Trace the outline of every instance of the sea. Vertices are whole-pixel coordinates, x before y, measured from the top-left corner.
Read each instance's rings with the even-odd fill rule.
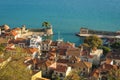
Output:
[[[26,25],[27,28],[41,28],[42,26],[42,22],[46,21],[50,23],[53,27],[54,34],[52,37],[53,40],[57,40],[58,38],[58,33],[60,33],[59,36],[60,38],[64,38],[62,39],[67,42],[67,41],[75,43],[76,45],[80,45],[83,41],[83,38],[74,35],[79,32],[81,27],[83,27],[91,29],[109,31],[116,31],[120,30],[120,0],[0,0],[0,25],[7,24],[12,28],[17,27],[21,27],[22,25]]]

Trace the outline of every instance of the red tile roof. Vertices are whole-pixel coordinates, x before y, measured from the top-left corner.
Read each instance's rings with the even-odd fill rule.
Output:
[[[45,63],[47,67],[48,67],[54,63],[53,61],[47,60]]]
[[[88,54],[86,53],[89,53],[85,50],[84,50],[81,52],[81,56],[87,56]]]
[[[94,58],[94,55],[89,55],[88,58]]]
[[[50,39],[42,41],[42,44],[49,44],[53,41],[52,40],[48,40]]]
[[[10,44],[4,49],[7,51],[16,51],[16,48],[12,48],[12,46],[15,44]]]
[[[109,52],[107,55],[108,58],[116,59],[120,60],[120,49],[117,49],[113,52]]]
[[[18,33],[14,30],[13,30],[9,33],[13,36],[16,36],[17,34]]]
[[[20,28],[15,28],[12,30],[19,31],[22,29]]]
[[[30,54],[33,54],[34,52],[38,52],[38,48],[25,48],[24,51]]]
[[[64,49],[73,48],[75,47],[73,43],[65,42],[61,42],[58,46],[58,48]]]
[[[5,59],[1,59],[0,57],[0,62],[1,64],[4,60]]]
[[[71,56],[80,56],[80,49],[78,48],[68,48],[66,52],[66,55]]]
[[[13,40],[15,39],[11,39],[7,42],[10,43],[16,44],[21,43],[26,43],[27,40],[23,38],[16,38],[18,39]]]
[[[113,69],[113,65],[107,64],[103,64],[102,66],[101,64],[101,69],[104,70],[108,70],[108,71],[112,69]]]
[[[7,47],[5,48],[10,48],[15,45],[11,43],[12,44],[7,44]]]
[[[107,58],[106,60],[106,64],[110,64],[112,60],[113,59]]]
[[[66,56],[66,51],[68,50],[64,49],[58,49],[58,54],[61,55]]]
[[[55,42],[55,41],[51,43],[51,46],[57,46],[58,42]]]
[[[92,73],[89,75],[93,77],[99,78],[100,70],[98,69],[94,69]]]
[[[39,60],[40,59],[37,58],[33,59],[33,63],[36,64],[40,63],[39,62]]]
[[[57,52],[57,49],[56,48],[52,48],[51,47],[50,52]]]
[[[57,63],[66,63],[64,64],[69,63],[69,60],[65,59],[64,59],[59,59],[58,58]]]
[[[67,70],[67,65],[65,64],[59,63],[55,64],[58,66],[56,67],[55,71],[60,72],[66,72]]]

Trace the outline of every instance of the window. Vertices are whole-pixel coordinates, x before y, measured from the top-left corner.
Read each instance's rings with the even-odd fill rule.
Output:
[[[56,76],[58,74],[56,71]]]
[[[83,71],[85,71],[85,68],[83,68]]]
[[[60,73],[60,77],[63,77],[63,75],[64,74]]]

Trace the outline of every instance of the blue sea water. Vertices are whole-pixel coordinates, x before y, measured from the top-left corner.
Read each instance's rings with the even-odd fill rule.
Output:
[[[115,31],[120,30],[120,0],[0,0],[0,25],[7,24],[11,27],[19,27],[24,24],[28,27],[31,28],[41,28],[41,23],[45,21],[47,21],[51,23],[53,27],[55,35],[54,34],[53,39],[56,40],[57,38],[57,34],[58,32],[62,33],[59,35],[66,41],[74,42],[78,45],[82,42],[81,38],[80,38],[76,36],[75,35],[76,32],[79,32],[81,26],[82,27],[87,27],[87,28],[100,30]]]

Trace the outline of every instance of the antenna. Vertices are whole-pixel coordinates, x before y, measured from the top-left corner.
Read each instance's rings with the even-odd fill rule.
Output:
[[[60,32],[58,32],[58,37],[57,41],[62,42],[63,40],[63,38],[60,38]]]
[[[60,39],[60,32],[58,32],[58,39]]]

